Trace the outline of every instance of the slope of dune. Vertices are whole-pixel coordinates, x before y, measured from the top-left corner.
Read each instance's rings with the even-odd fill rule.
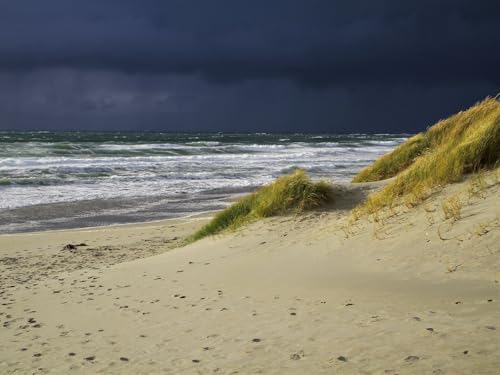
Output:
[[[360,171],[354,178],[353,182],[376,181],[394,177],[383,189],[372,194],[368,198],[357,210],[358,214],[367,213],[371,214],[377,213],[380,209],[400,204],[413,205],[419,204],[435,191],[450,183],[457,182],[466,174],[497,166],[500,161],[500,102],[498,98],[489,98],[430,127],[426,132],[417,134],[391,152],[383,156],[374,163]]]

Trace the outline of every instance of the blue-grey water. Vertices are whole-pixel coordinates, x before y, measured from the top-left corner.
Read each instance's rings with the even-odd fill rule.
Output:
[[[297,168],[305,168],[313,178],[324,178],[336,181],[347,181],[360,169],[405,140],[408,136],[385,134],[372,135],[360,134],[338,135],[276,134],[190,134],[110,132],[0,132],[0,233],[79,227],[156,220],[223,208],[233,195],[251,190]]]

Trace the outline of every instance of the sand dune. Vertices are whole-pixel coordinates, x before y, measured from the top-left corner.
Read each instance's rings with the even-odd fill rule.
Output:
[[[450,186],[421,207],[378,224],[364,221],[347,228],[347,211],[376,183],[342,187],[334,210],[297,217],[282,217],[260,221],[232,234],[205,239],[188,246],[171,250],[205,221],[201,218],[95,229],[0,236],[0,374],[50,373],[59,374],[257,374],[497,374],[500,367],[500,311],[499,306],[500,256],[500,184],[493,185],[464,205],[459,221],[444,220],[439,203],[448,195],[465,188],[464,183]],[[67,243],[88,245],[72,251],[61,249]]]

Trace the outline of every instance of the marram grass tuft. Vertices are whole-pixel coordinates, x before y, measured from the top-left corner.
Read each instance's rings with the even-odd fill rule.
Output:
[[[291,174],[280,177],[270,184],[261,188],[255,192],[240,199],[224,210],[217,214],[214,218],[191,237],[189,241],[195,241],[204,237],[220,233],[226,230],[233,230],[253,220],[292,212],[299,213],[306,210],[317,208],[323,205],[333,202],[333,189],[332,185],[325,181],[313,182],[303,170],[298,170]]]
[[[353,182],[376,181],[396,176],[394,180],[389,182],[383,189],[370,195],[365,202],[356,208],[354,212],[355,216],[366,214],[372,214],[385,207],[392,207],[402,202],[410,206],[418,204],[434,191],[449,183],[455,182],[461,179],[464,174],[478,171],[482,169],[498,166],[500,158],[500,101],[496,98],[487,98],[470,108],[437,123],[425,132],[416,135],[390,153],[383,156],[372,165],[364,169],[354,178]]]

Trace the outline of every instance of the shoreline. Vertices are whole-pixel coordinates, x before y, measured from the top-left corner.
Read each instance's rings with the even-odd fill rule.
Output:
[[[129,225],[168,220],[201,215],[223,209],[232,198],[228,197],[214,197],[213,201],[207,200],[202,203],[201,210],[177,211],[178,207],[163,207],[165,203],[159,203],[158,207],[154,205],[147,209],[139,205],[136,212],[127,207],[122,213],[122,208],[115,207],[116,202],[112,200],[99,200],[62,202],[51,204],[36,205],[7,210],[0,210],[0,235],[6,234],[40,232],[54,230],[65,230],[120,225]],[[126,204],[132,208],[133,199]]]
[[[206,220],[213,214],[221,210],[212,210],[208,211],[199,212],[183,216],[161,219],[140,222],[120,223],[107,224],[98,226],[68,228],[56,229],[47,229],[36,231],[24,231],[9,233],[0,233],[0,237],[9,236],[35,235],[54,232],[71,232],[75,231],[81,232],[98,230],[102,229],[102,230],[125,227],[135,227],[146,226],[152,224],[166,224],[170,222],[176,222],[189,219]]]
[[[205,218],[223,210],[224,208],[210,210],[188,213],[186,215],[143,221],[135,221],[120,223],[112,223],[94,226],[83,226],[55,229],[48,227],[38,230],[31,230],[29,229],[10,232],[0,232],[0,236],[21,235],[26,234],[26,235],[49,232],[66,231],[92,230],[94,229],[123,226],[138,226],[153,223],[158,223],[181,220],[192,218]],[[389,180],[375,182],[363,183],[355,183],[334,181],[333,183],[338,189],[351,191],[354,200],[359,200],[359,195],[362,190],[366,193],[386,184]],[[247,192],[234,194],[225,198],[223,201],[230,204],[243,196],[250,193],[255,190]],[[71,204],[76,202],[67,202]],[[29,206],[25,208],[30,208]]]

